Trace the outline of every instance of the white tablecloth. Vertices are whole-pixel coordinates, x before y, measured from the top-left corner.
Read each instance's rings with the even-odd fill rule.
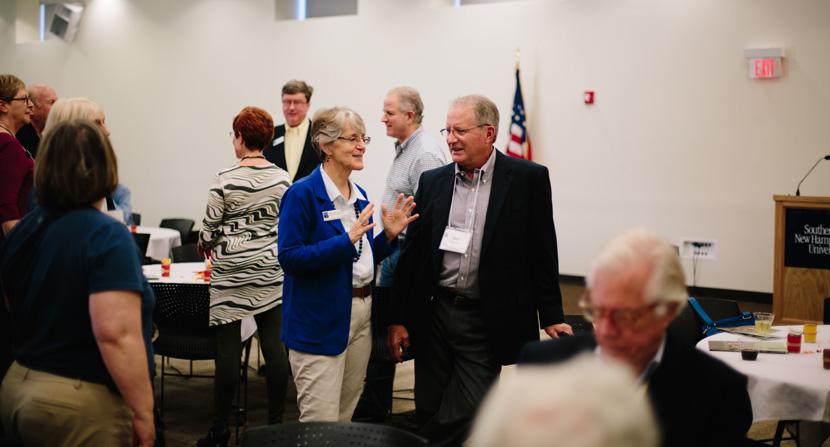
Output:
[[[197,273],[204,270],[205,266],[203,262],[192,262],[190,263],[175,263],[171,264],[171,273],[169,277],[161,277],[161,264],[143,265],[143,271],[149,282],[154,282],[180,284],[202,284],[208,288],[209,282],[204,281],[203,277]],[[254,317],[244,317],[241,322],[241,334],[242,340],[246,340],[252,336],[256,330],[256,325]]]
[[[136,233],[150,233],[150,238],[147,250],[145,255],[151,258],[158,260],[170,257],[172,248],[181,245],[181,234],[176,230],[166,228],[137,226]]]
[[[697,344],[697,348],[723,361],[735,369],[748,376],[748,391],[751,399],[754,421],[773,420],[797,420],[830,422],[830,370],[824,370],[822,364],[821,349],[830,349],[830,326],[818,326],[817,344],[802,343],[802,352],[798,354],[783,354],[759,353],[757,361],[743,361],[739,352],[709,351],[708,340],[740,340],[748,337],[727,333],[720,333],[704,339]],[[786,343],[787,326],[774,327],[781,335],[781,340]]]

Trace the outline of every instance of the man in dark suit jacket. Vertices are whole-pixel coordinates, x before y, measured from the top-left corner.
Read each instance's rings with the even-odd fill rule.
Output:
[[[515,363],[522,344],[538,339],[540,325],[552,337],[572,330],[564,321],[558,278],[557,246],[552,212],[550,184],[547,168],[530,162],[507,157],[493,147],[498,126],[498,109],[488,98],[475,95],[455,99],[448,113],[445,134],[454,163],[423,173],[415,199],[420,219],[409,226],[394,280],[392,324],[389,328],[389,345],[399,362],[403,351],[413,344],[415,359],[416,407],[422,427],[421,432],[434,445],[460,445],[467,435],[469,424],[485,393],[498,376],[502,365]]]
[[[271,145],[266,147],[263,152],[266,159],[289,173],[292,183],[310,174],[320,162],[318,155],[314,150],[311,142],[310,121],[307,117],[313,88],[303,81],[291,80],[282,87],[282,107],[286,124],[276,126],[274,130],[274,139]]]
[[[655,236],[641,231],[633,231],[616,238],[599,255],[588,273],[586,294],[581,304],[595,325],[594,335],[528,344],[522,352],[519,363],[552,363],[566,360],[581,352],[592,352],[604,359],[621,362],[633,369],[640,386],[645,386],[663,435],[662,446],[739,446],[746,443],[746,434],[752,422],[752,411],[747,389],[747,378],[720,361],[673,338],[666,330],[687,300],[683,271],[673,248]]]

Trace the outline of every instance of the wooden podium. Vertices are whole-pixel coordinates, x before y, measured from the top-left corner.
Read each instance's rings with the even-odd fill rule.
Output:
[[[807,322],[822,323],[824,299],[830,296],[830,197],[816,197],[775,195],[775,233],[773,311],[775,315],[776,324],[799,324]]]

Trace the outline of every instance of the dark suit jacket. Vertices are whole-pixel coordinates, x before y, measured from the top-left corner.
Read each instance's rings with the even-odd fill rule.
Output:
[[[275,127],[274,132],[274,141],[262,151],[267,160],[281,168],[287,170],[286,164],[284,138],[287,125],[283,124]],[[311,142],[311,130],[309,128],[296,174],[291,180],[292,184],[298,180],[310,174],[320,162]]]
[[[747,389],[747,378],[722,362],[692,347],[683,345],[669,334],[661,362],[649,379],[648,394],[663,436],[662,445],[667,447],[686,446],[740,446],[746,443],[746,434],[752,422],[752,411]],[[592,351],[597,346],[593,336],[576,336],[528,344],[523,350],[519,359],[519,364],[535,364],[554,363],[568,359],[581,352]]]
[[[39,144],[41,139],[37,132],[31,123],[29,123],[18,130],[16,137],[23,147],[30,152],[33,158],[36,157]]]
[[[552,210],[550,183],[547,168],[531,162],[508,157],[497,151],[483,236],[479,270],[479,286],[482,312],[489,343],[502,364],[514,363],[523,344],[539,338],[539,327],[563,322],[562,300],[559,286],[557,246]],[[428,305],[438,286],[443,254],[439,247],[447,223],[452,196],[455,164],[451,164],[422,173],[415,201],[415,213],[420,213],[420,218],[409,225],[394,281],[392,323],[407,326],[417,358],[419,337],[429,317]]]

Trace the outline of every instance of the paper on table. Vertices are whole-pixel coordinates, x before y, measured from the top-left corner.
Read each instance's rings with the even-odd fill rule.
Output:
[[[739,340],[710,340],[708,343],[710,351],[718,351],[739,352],[741,349]],[[784,342],[762,341],[759,344],[759,351],[765,353],[780,353],[784,354],[787,353],[786,345]]]
[[[771,329],[765,333],[758,332],[754,326],[740,326],[738,327],[718,327],[717,329],[721,331],[749,336],[759,338],[766,340],[784,338],[786,334],[783,334],[773,329]]]

